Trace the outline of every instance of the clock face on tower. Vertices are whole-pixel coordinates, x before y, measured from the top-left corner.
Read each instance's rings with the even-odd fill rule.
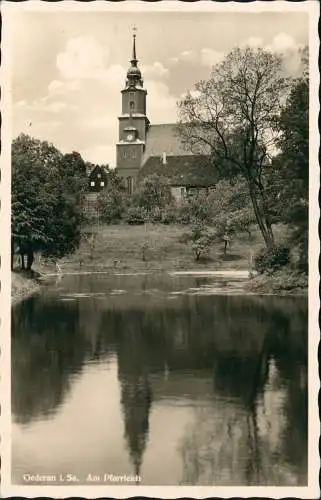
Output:
[[[127,137],[127,141],[132,141],[134,138],[135,137],[131,134],[128,134]]]

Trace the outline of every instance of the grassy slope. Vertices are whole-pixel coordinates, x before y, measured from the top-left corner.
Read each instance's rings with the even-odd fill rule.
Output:
[[[233,238],[231,249],[225,257],[223,253],[223,242],[213,243],[208,258],[197,263],[193,255],[191,242],[184,242],[183,235],[188,232],[189,228],[184,226],[147,224],[145,226],[111,225],[100,227],[96,234],[95,243],[92,252],[90,244],[85,238],[81,243],[80,247],[73,255],[61,260],[63,270],[73,269],[100,270],[143,271],[147,270],[154,271],[202,269],[248,269],[250,252],[254,252],[263,245],[262,238],[257,231],[250,240],[246,233]],[[143,247],[147,243],[145,262],[143,258]],[[279,229],[278,233],[282,234],[282,229]]]
[[[254,253],[264,245],[260,233],[254,231],[251,240],[246,233],[233,237],[232,246],[225,257],[223,251],[223,242],[213,243],[208,257],[200,262],[195,261],[191,242],[185,242],[183,237],[190,229],[185,226],[147,224],[146,226],[130,226],[126,225],[106,226],[101,226],[96,234],[95,243],[93,251],[89,242],[84,238],[78,250],[72,255],[61,260],[60,264],[63,271],[93,271],[128,272],[188,270],[248,270],[250,252]],[[301,275],[296,275],[291,271],[285,269],[271,277],[264,275],[249,281],[247,287],[244,292],[263,294],[268,293],[282,294],[307,292],[307,279]],[[44,274],[57,272],[55,265],[48,262],[39,264],[37,258],[34,266],[35,272],[31,275],[27,273],[17,272],[12,272],[12,296],[14,300],[28,296],[39,290],[39,284],[36,279],[39,275],[38,271]],[[281,242],[286,236],[284,227],[275,227],[276,241]],[[147,242],[146,260],[141,259],[143,255],[142,248]]]

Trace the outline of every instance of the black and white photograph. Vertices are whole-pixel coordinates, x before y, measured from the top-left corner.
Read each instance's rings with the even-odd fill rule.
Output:
[[[2,245],[1,369],[2,375],[2,487],[4,496],[100,497],[152,496],[161,498],[234,496],[319,498],[318,341],[319,170],[318,157],[318,2],[187,2],[172,1],[152,3],[133,0],[124,2],[4,2],[3,13],[1,213]]]

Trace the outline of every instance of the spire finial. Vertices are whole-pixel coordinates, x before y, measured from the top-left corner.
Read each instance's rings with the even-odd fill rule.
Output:
[[[133,33],[133,46],[132,57],[132,61],[130,62],[137,63],[136,52],[136,35],[137,27],[134,25],[132,29]]]

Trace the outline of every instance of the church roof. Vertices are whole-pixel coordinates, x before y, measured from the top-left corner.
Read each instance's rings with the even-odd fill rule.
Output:
[[[180,140],[177,130],[177,125],[175,124],[162,124],[150,125],[147,132],[146,141],[146,148],[144,153],[143,164],[145,163],[150,156],[161,155],[165,153],[168,155],[182,155],[186,156],[192,154],[185,150]]]
[[[166,177],[172,186],[201,187],[209,187],[214,185],[218,179],[218,173],[210,162],[208,157],[204,155],[186,155],[166,155],[166,163],[164,164],[162,155],[152,156],[145,162],[139,173],[139,177],[142,178],[155,174]]]

